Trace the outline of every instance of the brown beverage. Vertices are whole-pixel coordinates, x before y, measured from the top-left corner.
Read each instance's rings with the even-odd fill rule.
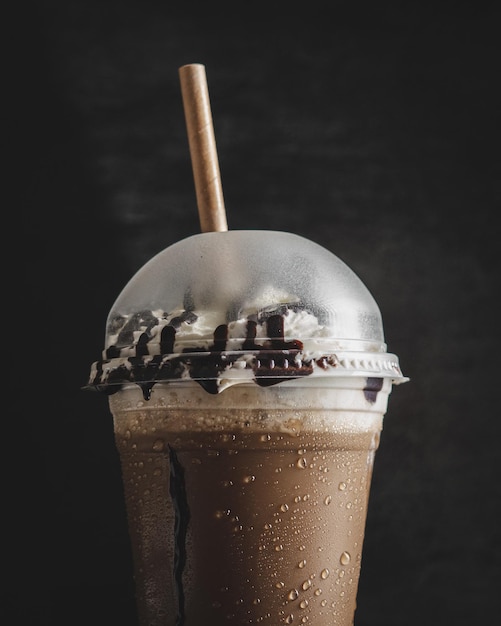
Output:
[[[392,381],[356,377],[322,381],[295,381],[262,389],[253,383],[233,386],[214,396],[195,383],[157,384],[148,402],[137,385],[129,385],[109,398],[121,461],[135,566],[136,591],[141,624],[153,626],[232,624],[310,624],[316,626],[346,626],[353,623],[372,468]]]

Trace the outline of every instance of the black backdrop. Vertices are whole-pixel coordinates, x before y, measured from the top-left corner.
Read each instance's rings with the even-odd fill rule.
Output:
[[[16,66],[16,86],[3,97],[14,104],[12,160],[21,176],[7,214],[3,240],[21,249],[7,261],[5,276],[13,277],[8,343],[13,364],[5,425],[15,429],[2,443],[13,458],[4,478],[13,489],[13,508],[3,508],[13,529],[4,535],[9,583],[7,608],[14,613],[9,624],[53,624],[134,625],[133,585],[118,461],[106,398],[80,389],[102,348],[106,314],[126,281],[154,253],[199,229],[178,75],[179,66],[198,61],[206,66],[229,227],[287,230],[301,234],[332,250],[359,274],[381,306],[389,350],[397,353],[411,382],[393,390],[375,468],[355,625],[361,626],[483,625],[498,603],[500,578],[499,467],[500,414],[496,400],[495,350],[499,348],[498,289],[499,136],[495,136],[499,113],[499,20],[490,3],[309,3],[306,13],[253,3],[216,5],[197,11],[189,2],[52,0],[26,5],[10,55]]]

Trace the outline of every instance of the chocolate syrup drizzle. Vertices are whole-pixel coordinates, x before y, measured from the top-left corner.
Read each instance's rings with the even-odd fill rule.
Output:
[[[173,573],[178,597],[178,611],[176,619],[176,626],[183,626],[185,622],[185,596],[183,582],[183,576],[187,558],[186,540],[190,517],[190,511],[187,498],[184,469],[178,458],[173,448],[169,445],[170,485],[169,489],[172,500],[175,516],[174,536],[175,540],[174,567]]]
[[[256,344],[257,322],[248,319],[245,339],[239,352],[226,352],[228,341],[228,324],[222,324],[215,329],[212,344],[207,348],[189,348],[170,360],[163,357],[174,354],[176,331],[184,322],[191,323],[197,319],[193,311],[184,311],[182,315],[172,319],[160,332],[160,355],[155,355],[146,361],[145,357],[149,355],[148,347],[152,336],[150,331],[159,321],[149,310],[135,314],[121,329],[115,345],[109,347],[106,352],[106,359],[98,363],[96,375],[89,384],[110,395],[117,392],[123,383],[128,381],[137,383],[142,389],[145,400],[150,399],[152,388],[156,382],[179,379],[187,367],[191,377],[208,392],[216,395],[219,391],[219,380],[223,372],[241,356],[241,352],[252,352],[254,356],[252,365],[255,382],[261,386],[270,386],[290,379],[313,374],[313,361],[299,359],[304,343],[296,339],[287,341],[284,337],[284,314],[270,314],[265,321],[268,339],[262,344]],[[136,354],[127,359],[129,365],[123,364],[113,370],[105,377],[103,367],[111,359],[120,358],[120,346],[134,343],[134,333],[140,328],[144,329],[136,344]],[[317,364],[325,369],[329,363],[325,357],[318,360]]]
[[[382,389],[384,380],[383,378],[375,377],[368,377],[366,380],[366,385],[363,391],[366,399],[372,404],[376,403],[378,392]]]

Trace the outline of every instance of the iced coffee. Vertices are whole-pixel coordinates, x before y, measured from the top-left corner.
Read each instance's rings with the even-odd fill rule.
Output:
[[[138,609],[142,626],[206,626],[212,624],[313,624],[317,626],[347,626],[353,623],[372,468],[392,385],[404,381],[396,356],[386,351],[379,308],[362,282],[340,259],[317,244],[291,233],[268,231],[231,231],[196,235],[170,246],[145,265],[121,292],[108,317],[103,358],[93,365],[89,385],[108,393],[121,462],[133,552]]]

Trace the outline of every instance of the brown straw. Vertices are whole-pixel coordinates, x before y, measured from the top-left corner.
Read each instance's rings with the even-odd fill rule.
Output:
[[[212,118],[206,77],[205,68],[202,64],[190,64],[179,67],[179,72],[188,137],[200,223],[202,232],[221,231],[228,230]]]

